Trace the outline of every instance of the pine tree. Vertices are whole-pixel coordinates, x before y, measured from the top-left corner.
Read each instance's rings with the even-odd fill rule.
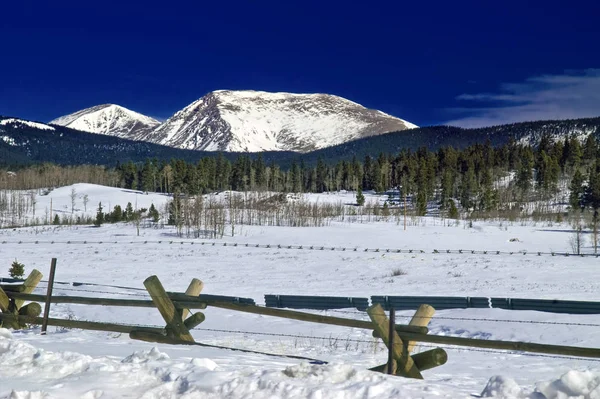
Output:
[[[362,188],[359,186],[357,191],[356,200],[358,206],[363,206],[365,203],[365,198],[362,191]]]
[[[21,279],[24,277],[25,271],[24,264],[19,262],[15,259],[11,265],[9,269],[9,274],[11,278]]]
[[[522,155],[521,165],[517,172],[516,181],[516,186],[520,189],[522,200],[531,188],[531,183],[533,163],[533,155],[530,149],[526,149]]]
[[[262,153],[260,153],[257,158],[254,162],[255,175],[256,185],[259,190],[265,190],[267,185],[266,166],[263,157]]]
[[[155,207],[153,203],[152,203],[149,209],[148,215],[152,218],[153,222],[156,223],[159,221],[160,216],[158,211]]]
[[[597,141],[594,135],[593,134],[589,134],[584,144],[583,157],[586,161],[590,162],[596,158],[598,150],[598,146]]]
[[[427,195],[425,190],[421,189],[418,190],[416,197],[416,201],[417,215],[420,216],[424,216],[426,215],[427,207]]]
[[[114,209],[113,207],[113,211],[110,215],[110,218],[109,218],[112,223],[116,223],[120,222],[123,218],[123,213],[122,209],[120,205],[115,205]]]
[[[319,158],[317,162],[316,171],[316,188],[317,192],[323,192],[327,191],[326,181],[327,173],[327,168],[322,158]]]
[[[385,201],[382,210],[382,216],[386,217],[386,218],[390,216],[390,212],[388,203],[389,202]]]
[[[453,172],[447,168],[442,171],[441,188],[441,193],[440,206],[443,210],[449,202],[449,199],[454,196],[454,179]]]
[[[584,178],[581,172],[577,169],[574,174],[569,187],[570,191],[569,199],[569,203],[573,211],[580,210],[582,205],[582,198],[584,193],[584,189],[583,184]]]
[[[53,225],[60,225],[60,219],[58,214],[55,214],[53,221]]]
[[[590,170],[587,189],[586,190],[584,198],[584,202],[585,206],[590,207],[593,211],[593,222],[594,244],[594,252],[597,253],[598,231],[599,214],[600,204],[600,163],[596,162]]]
[[[133,162],[129,161],[129,162],[122,166],[121,177],[123,181],[124,188],[131,189],[137,189],[137,183],[138,185],[137,178],[137,168]]]
[[[455,203],[454,200],[450,199],[449,201],[448,199],[448,218],[454,219],[458,219],[459,217],[459,213]]]
[[[124,213],[123,218],[125,221],[129,221],[133,220],[134,211],[132,206],[131,202],[128,202]]]
[[[156,171],[156,166],[148,159],[146,159],[141,172],[141,189],[145,192],[155,191]]]
[[[480,210],[488,212],[493,210],[496,206],[495,199],[496,199],[495,192],[493,185],[492,176],[490,170],[486,169],[482,174],[481,189],[482,194],[480,204]]]
[[[472,161],[471,161],[466,172],[462,176],[460,187],[460,202],[462,207],[468,211],[469,209],[473,207],[473,201],[472,199],[475,193],[476,187],[476,178],[474,170],[474,165]]]
[[[181,203],[180,193],[176,192],[173,195],[173,200],[170,202],[168,207],[169,215],[167,224],[172,225],[179,226],[182,220]]]
[[[97,210],[96,218],[94,224],[94,225],[98,227],[102,225],[104,222],[104,218],[103,209],[101,203],[100,201]]]
[[[302,192],[301,179],[300,169],[295,159],[292,163],[290,171],[290,191],[297,193]]]

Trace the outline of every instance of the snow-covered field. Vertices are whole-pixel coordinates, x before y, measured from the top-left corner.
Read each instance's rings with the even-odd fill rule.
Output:
[[[600,258],[536,256],[535,252],[571,251],[569,225],[474,223],[473,227],[425,217],[405,230],[394,222],[349,223],[335,222],[326,227],[311,228],[236,226],[236,234],[213,241],[177,238],[172,227],[141,229],[138,237],[134,226],[128,224],[62,227],[52,226],[0,230],[0,276],[8,277],[8,267],[16,259],[48,276],[51,257],[58,257],[57,282],[94,282],[100,286],[55,284],[55,295],[84,295],[134,299],[145,297],[144,291],[109,286],[143,288],[144,278],[156,274],[169,291],[184,291],[193,277],[205,281],[204,293],[251,297],[263,305],[265,294],[300,294],[356,296],[393,295],[487,296],[600,300]],[[407,398],[466,398],[474,394],[510,398],[600,398],[600,361],[573,358],[532,356],[528,354],[446,347],[449,359],[446,365],[424,372],[424,382],[372,373],[366,369],[385,362],[388,354],[367,330],[330,326],[207,308],[206,321],[192,331],[196,342],[319,359],[329,362],[321,366],[300,360],[201,347],[180,347],[130,340],[126,335],[49,327],[49,334],[41,336],[38,328],[12,332],[0,329],[0,397],[17,398]],[[493,309],[438,310],[429,328],[432,334],[600,348],[600,315],[573,315]],[[80,184],[56,189],[47,196],[39,196],[35,213],[42,216],[53,198],[53,212],[70,212],[72,187],[78,195],[75,213],[83,212],[82,195],[88,194],[87,214],[94,214],[98,202],[125,207],[128,201],[140,207],[163,206],[168,196]],[[148,325],[163,325],[157,309],[53,305],[50,314],[54,317]],[[516,252],[512,255],[433,253],[433,249],[462,249]],[[310,201],[353,202],[353,194],[326,194],[309,196]],[[367,320],[367,315],[354,309],[318,313]],[[364,248],[423,249],[425,253],[364,252]],[[309,250],[310,246],[327,246],[360,250]],[[411,311],[397,313],[398,323],[410,317]],[[285,249],[284,245],[302,245],[304,249]],[[392,277],[394,269],[401,269],[405,274]],[[44,293],[46,284],[42,282],[36,293]],[[240,244],[264,244],[259,248]]]

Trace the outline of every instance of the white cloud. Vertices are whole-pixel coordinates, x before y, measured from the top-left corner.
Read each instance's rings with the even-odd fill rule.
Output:
[[[536,120],[568,119],[600,116],[600,69],[589,69],[582,71],[569,71],[562,75],[544,75],[530,78],[521,83],[505,83],[500,86],[498,93],[461,94],[456,98],[461,101],[476,103],[473,107],[456,108],[450,111],[463,115],[445,123],[445,124],[464,127],[477,127]]]

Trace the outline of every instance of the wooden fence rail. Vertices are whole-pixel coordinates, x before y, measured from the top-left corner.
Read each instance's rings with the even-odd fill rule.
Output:
[[[396,330],[400,337],[410,341],[482,348],[520,351],[550,354],[596,358],[600,358],[600,349],[509,341],[490,340],[445,336],[427,335],[428,327],[396,325]],[[254,305],[248,305],[209,300],[204,300],[200,297],[189,297],[184,301],[180,300],[186,295],[182,294],[166,293],[180,308],[197,309],[204,309],[209,306],[238,311],[317,323],[328,324],[373,330],[373,324],[368,321],[342,318],[273,308],[266,308]],[[51,303],[63,303],[114,306],[156,307],[151,300],[138,300],[60,296],[51,298]],[[43,301],[47,299],[45,295],[26,294],[7,291],[6,296],[32,301]]]
[[[178,293],[167,292],[167,296],[175,302],[175,306],[181,309],[204,309],[209,306],[236,311],[284,318],[317,323],[373,330],[372,322],[295,311],[264,307],[247,304],[228,302],[205,298],[201,295],[197,297],[193,297]],[[52,303],[62,303],[109,306],[142,307],[156,308],[156,306],[152,300],[143,300],[100,298],[73,296],[59,296],[50,298]],[[6,291],[6,295],[10,298],[15,298],[33,301],[46,301],[46,295],[26,294]],[[401,332],[409,332],[419,334],[427,334],[428,327],[404,325],[396,325],[396,331]]]

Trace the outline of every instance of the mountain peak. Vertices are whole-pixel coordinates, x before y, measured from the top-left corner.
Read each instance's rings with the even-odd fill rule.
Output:
[[[54,124],[88,132],[109,135],[124,138],[133,138],[141,134],[156,128],[161,122],[149,117],[115,104],[101,104],[81,110],[71,114],[60,117],[51,121],[50,124]]]
[[[301,94],[247,90],[216,90],[195,101],[174,115],[153,131],[139,137],[139,139],[180,148],[211,151],[233,151],[248,152],[271,151],[291,151],[306,152],[342,143],[351,140],[389,132],[415,128],[416,125],[376,110],[368,109],[361,105],[338,96],[320,93],[312,94]]]

